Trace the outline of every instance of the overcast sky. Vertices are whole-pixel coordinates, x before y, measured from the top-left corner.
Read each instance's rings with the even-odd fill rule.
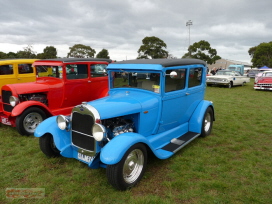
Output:
[[[248,62],[252,61],[248,53],[248,49],[258,45],[263,42],[272,42],[272,0],[189,0],[104,0],[0,0],[1,11],[0,16],[0,52],[16,52],[30,45],[36,53],[41,53],[46,46],[54,46],[57,50],[59,57],[66,57],[70,47],[76,44],[85,44],[96,50],[96,54],[104,48],[108,50],[112,60],[136,59],[138,55],[137,51],[142,44],[142,39],[148,36],[155,36],[167,43],[167,51],[175,57],[181,58],[187,51],[189,43],[189,27],[185,25],[190,19],[193,24],[190,28],[190,44],[203,40],[208,41],[212,48],[216,49],[219,56],[226,59]]]

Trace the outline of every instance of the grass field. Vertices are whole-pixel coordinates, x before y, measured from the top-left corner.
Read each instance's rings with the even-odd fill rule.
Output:
[[[121,203],[135,203],[139,204],[146,203],[170,203],[182,203],[191,204],[216,203],[221,204],[230,203],[239,204],[260,203],[267,204],[272,202],[272,155],[271,151],[272,143],[272,92],[264,91],[254,91],[253,86],[253,78],[250,83],[243,87],[235,87],[231,89],[216,87],[207,87],[205,99],[213,101],[216,113],[216,118],[211,135],[205,138],[198,138],[169,159],[165,160],[160,160],[153,157],[149,159],[147,170],[139,185],[125,192],[116,191],[107,181],[105,169],[90,169],[84,164],[76,160],[61,157],[48,159],[40,150],[38,144],[38,139],[34,137],[22,137],[11,127],[0,125],[1,182],[0,203],[90,203],[94,204]],[[40,199],[6,199],[6,188],[45,188],[45,197]]]

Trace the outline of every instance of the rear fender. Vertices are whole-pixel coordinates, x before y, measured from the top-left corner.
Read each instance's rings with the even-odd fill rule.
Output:
[[[214,114],[214,110],[213,103],[210,101],[202,100],[204,101],[201,101],[195,110],[192,116],[189,121],[189,131],[199,133],[201,133],[203,119],[207,108],[210,107],[212,108]],[[213,120],[215,120],[215,118],[213,114]]]
[[[61,155],[65,157],[69,157],[69,158],[73,157],[73,151],[71,146],[71,142],[70,131],[63,130],[59,129],[59,128],[56,121],[57,116],[53,116],[53,117],[48,118],[41,123],[39,124],[34,133],[34,136],[37,137],[41,137],[46,134],[50,134],[53,136],[54,142],[58,150],[59,149],[61,151]]]
[[[107,143],[105,147],[102,148],[100,156],[100,159],[104,164],[111,165],[118,163],[123,157],[127,150],[132,146],[137,143],[144,143],[150,146],[149,141],[143,136],[137,133],[124,133],[114,138],[109,142]]]
[[[46,105],[40,102],[36,101],[25,101],[21,103],[20,103],[14,107],[11,113],[11,116],[15,117],[22,114],[24,110],[25,110],[30,107],[35,106],[35,107],[39,107],[44,110],[45,110],[52,115],[53,115]]]

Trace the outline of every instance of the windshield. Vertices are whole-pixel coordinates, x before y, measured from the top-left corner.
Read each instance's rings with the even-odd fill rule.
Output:
[[[150,72],[139,72],[123,70],[118,71],[120,72],[112,72],[113,79],[112,84],[112,88],[125,88],[123,87],[131,88],[135,88],[147,90],[152,91],[158,93],[160,92],[160,73]]]
[[[268,72],[263,74],[265,75],[263,76],[268,77],[272,77],[272,72]]]

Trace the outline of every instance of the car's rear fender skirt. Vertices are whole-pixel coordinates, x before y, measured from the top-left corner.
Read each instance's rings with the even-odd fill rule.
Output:
[[[213,120],[215,120],[214,111],[213,103],[210,101],[204,100],[200,102],[194,112],[189,121],[189,131],[199,133],[201,133],[202,124],[204,116],[205,113],[208,107],[211,107],[213,111]]]

